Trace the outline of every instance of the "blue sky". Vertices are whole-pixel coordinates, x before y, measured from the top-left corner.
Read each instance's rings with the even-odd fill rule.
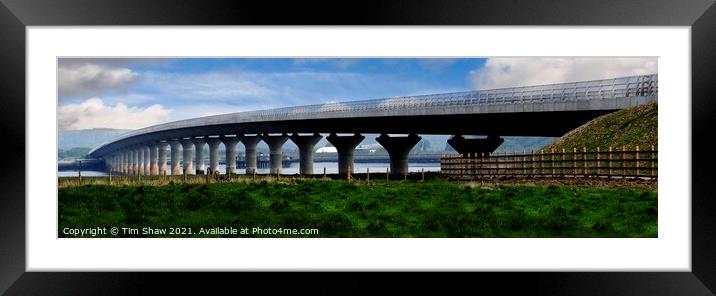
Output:
[[[478,58],[403,58],[393,59],[371,58],[199,58],[177,59],[59,59],[58,66],[59,95],[58,104],[58,120],[60,130],[95,128],[120,128],[133,129],[175,120],[225,113],[309,104],[448,92],[605,78],[612,76],[656,73],[656,58],[617,59],[613,58],[494,58],[490,59]]]

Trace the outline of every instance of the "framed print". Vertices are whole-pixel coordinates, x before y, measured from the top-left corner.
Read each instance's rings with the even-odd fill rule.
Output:
[[[459,274],[475,282],[507,290],[535,287],[550,294],[708,294],[715,289],[713,211],[708,154],[713,103],[707,101],[713,89],[716,8],[708,1],[679,4],[664,2],[559,2],[536,4],[462,2],[358,5],[351,13],[321,15],[312,9],[319,4],[300,6],[284,17],[265,5],[157,4],[4,1],[0,10],[2,45],[5,140],[13,155],[6,158],[4,185],[0,288],[11,294],[103,293],[102,286],[111,285],[114,293],[131,293],[147,282],[231,281],[235,274],[133,273],[151,271],[480,271]],[[364,282],[380,282],[369,274],[321,273],[325,287],[364,288]],[[276,279],[292,287],[306,281],[282,272]],[[257,282],[263,275],[241,273],[238,278]],[[517,280],[528,284],[506,288],[497,282]],[[656,112],[659,93],[662,115]],[[411,274],[419,281],[428,274]]]

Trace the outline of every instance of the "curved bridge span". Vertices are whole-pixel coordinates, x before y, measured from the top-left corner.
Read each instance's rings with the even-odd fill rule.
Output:
[[[438,94],[331,103],[234,113],[189,119],[157,125],[129,132],[90,151],[90,157],[105,159],[109,170],[115,173],[155,175],[166,174],[191,174],[218,167],[218,148],[221,143],[228,149],[224,159],[236,159],[235,148],[240,140],[246,148],[247,173],[255,172],[256,144],[265,140],[271,151],[271,173],[279,173],[281,168],[281,147],[289,139],[296,143],[300,152],[300,173],[312,174],[313,145],[322,138],[321,133],[328,134],[327,140],[337,148],[339,156],[339,173],[346,173],[352,166],[353,149],[364,139],[362,133],[382,134],[376,140],[389,152],[391,160],[391,173],[397,175],[407,172],[407,157],[410,150],[420,139],[419,134],[434,134],[455,135],[447,142],[462,154],[479,154],[493,152],[502,142],[501,136],[560,136],[594,118],[621,109],[658,100],[658,74],[568,83]],[[209,144],[210,164],[204,165],[203,146]],[[227,173],[235,173],[235,161],[227,161]],[[466,139],[461,135],[489,135],[484,139]],[[170,146],[171,167],[167,166],[167,146]],[[392,137],[387,134],[409,134],[409,137]],[[337,133],[349,133],[353,136],[338,136]],[[180,158],[185,164],[179,169]]]

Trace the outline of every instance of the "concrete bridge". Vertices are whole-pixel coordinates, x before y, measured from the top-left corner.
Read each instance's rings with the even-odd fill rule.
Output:
[[[621,109],[658,100],[658,74],[579,82],[438,94],[331,103],[235,113],[189,119],[157,125],[129,132],[90,151],[90,156],[105,160],[109,171],[114,173],[152,175],[201,173],[208,167],[217,170],[219,161],[219,145],[225,145],[226,173],[235,173],[236,146],[239,142],[243,143],[247,160],[246,173],[253,173],[256,169],[256,145],[262,140],[269,146],[271,174],[281,173],[282,145],[290,139],[298,146],[300,155],[300,174],[312,174],[314,145],[326,134],[329,142],[337,148],[339,173],[345,174],[353,165],[353,150],[364,138],[363,133],[381,134],[375,140],[389,152],[391,174],[401,175],[407,172],[408,153],[421,139],[420,134],[454,135],[447,142],[459,152],[466,155],[480,155],[494,151],[503,141],[502,136],[560,136],[594,118]],[[209,145],[209,164],[204,163],[203,147]],[[462,135],[487,135],[487,138],[466,138]],[[401,133],[408,136],[390,136]],[[178,166],[183,159],[183,168]]]

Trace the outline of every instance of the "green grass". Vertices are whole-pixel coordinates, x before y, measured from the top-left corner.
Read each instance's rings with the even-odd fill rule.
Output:
[[[641,150],[646,150],[651,149],[652,144],[656,149],[658,145],[658,104],[654,103],[647,104],[621,110],[596,118],[576,129],[566,134],[554,143],[543,148],[546,151],[554,150],[560,152],[563,148],[567,151],[571,151],[576,147],[580,152],[583,147],[593,152],[598,147],[605,151],[609,146],[618,147],[627,146],[628,149],[633,149],[638,145]]]
[[[646,189],[514,185],[482,186],[471,186],[439,180],[425,182],[409,181],[374,182],[370,185],[327,180],[297,180],[285,182],[227,183],[202,185],[126,186],[91,185],[59,188],[59,237],[72,237],[62,234],[64,228],[121,227],[143,228],[191,227],[195,233],[199,228],[228,227],[316,228],[320,233],[304,237],[657,237],[657,193]],[[236,237],[302,237],[281,235],[232,235]],[[148,237],[143,235],[123,235],[118,237]],[[179,237],[166,235],[155,235],[149,237]]]

